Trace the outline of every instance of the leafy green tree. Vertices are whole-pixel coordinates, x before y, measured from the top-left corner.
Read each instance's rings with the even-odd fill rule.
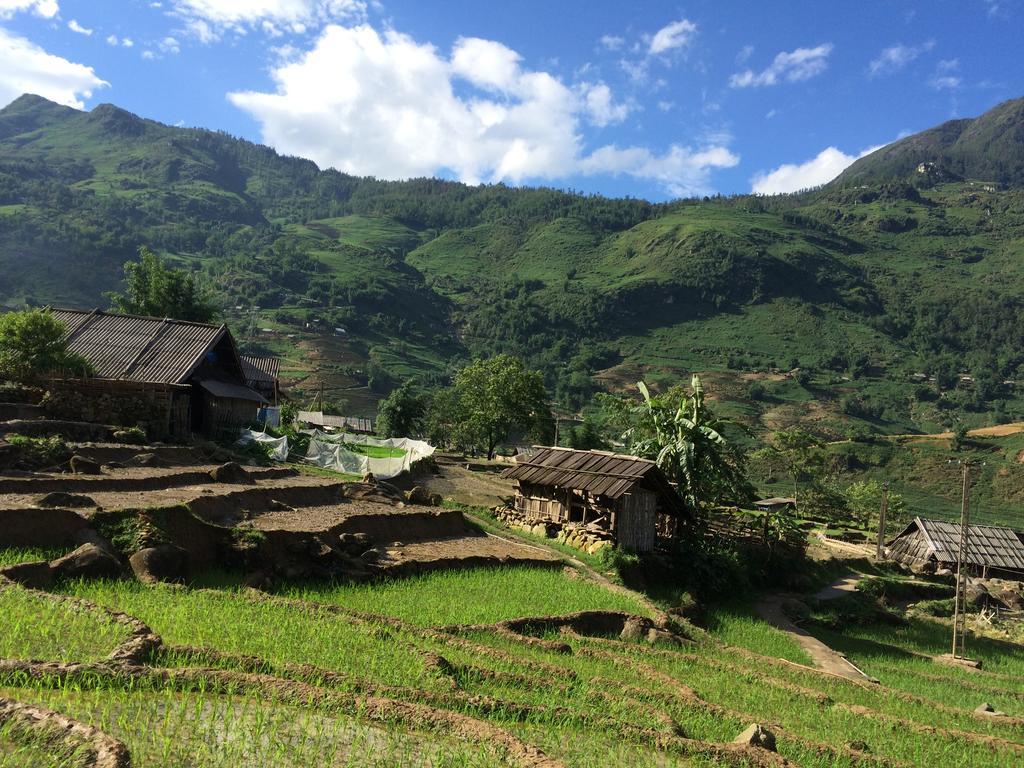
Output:
[[[623,436],[633,454],[654,460],[676,485],[683,498],[694,512],[699,512],[703,506],[726,503],[745,502],[752,498],[753,489],[747,478],[743,455],[723,434],[724,429],[733,422],[716,416],[705,403],[703,387],[699,376],[694,375],[689,393],[675,387],[663,395],[653,397],[644,382],[637,383],[644,402],[634,409],[634,424]]]
[[[190,272],[166,266],[159,256],[143,245],[139,250],[139,262],[125,262],[124,269],[125,292],[121,293],[111,292],[106,294],[116,309],[122,313],[160,317],[167,317],[198,322],[209,322],[215,317],[216,311],[209,297]]]
[[[454,431],[454,440],[466,446],[485,447],[488,459],[493,458],[497,446],[515,430],[522,430],[535,439],[544,441],[552,439],[553,423],[542,376],[539,372],[527,370],[519,359],[507,354],[502,354],[489,359],[476,360],[465,367],[456,375],[454,387],[458,417]]]
[[[885,493],[883,485],[877,480],[872,479],[856,482],[847,487],[844,492],[849,510],[851,515],[856,522],[865,528],[876,525],[883,495]],[[888,495],[888,515],[890,519],[899,520],[904,518],[905,508],[903,498],[900,494],[890,491]]]
[[[66,328],[62,322],[45,310],[35,309],[7,313],[0,316],[0,377],[18,381],[25,381],[41,375],[56,373],[90,374],[93,368],[84,358],[68,350],[65,335]]]
[[[423,428],[427,405],[424,397],[416,392],[411,381],[405,381],[378,404],[376,431],[381,437],[404,437],[420,433]]]

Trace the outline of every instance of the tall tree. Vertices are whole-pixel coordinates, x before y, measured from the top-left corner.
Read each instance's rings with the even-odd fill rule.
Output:
[[[492,358],[474,361],[456,374],[454,387],[459,418],[455,431],[455,439],[466,445],[485,447],[488,459],[493,458],[496,447],[516,429],[523,430],[536,440],[550,439],[553,423],[542,376],[539,372],[526,370],[521,361],[507,354],[502,354]]]
[[[124,269],[125,292],[121,293],[111,292],[106,295],[118,311],[130,314],[164,317],[201,322],[209,322],[214,318],[216,311],[209,297],[190,272],[166,266],[159,256],[145,246],[139,248],[139,262],[125,262]]]
[[[634,421],[623,437],[635,455],[653,459],[676,485],[681,495],[691,509],[698,514],[705,505],[744,502],[751,498],[753,490],[746,476],[743,455],[725,436],[723,431],[731,421],[716,416],[706,404],[701,379],[694,374],[689,393],[677,387],[660,396],[652,396],[644,382],[637,383],[643,398],[642,404],[633,409]]]
[[[412,381],[405,381],[380,402],[378,406],[376,432],[383,437],[406,437],[422,431],[426,412],[425,398],[415,392]]]

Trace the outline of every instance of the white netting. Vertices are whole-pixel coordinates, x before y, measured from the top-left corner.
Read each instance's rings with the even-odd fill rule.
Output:
[[[381,439],[347,433],[328,434],[312,429],[306,459],[322,467],[352,474],[364,475],[369,472],[379,479],[391,479],[409,469],[416,462],[434,454],[435,448],[427,443],[407,438],[395,438]],[[400,456],[375,458],[350,450],[345,445],[357,445],[398,449],[404,452]]]
[[[258,432],[248,429],[244,429],[237,443],[243,445],[248,445],[254,442],[259,443],[268,449],[268,454],[271,459],[278,461],[287,461],[289,451],[287,437],[276,438],[263,432]]]

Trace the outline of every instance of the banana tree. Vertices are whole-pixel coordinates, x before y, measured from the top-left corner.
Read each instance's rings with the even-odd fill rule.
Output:
[[[644,381],[637,384],[644,401],[633,410],[634,423],[624,436],[633,454],[654,460],[676,486],[687,505],[698,515],[704,506],[748,501],[754,491],[746,477],[742,453],[724,436],[723,431],[729,424],[744,429],[728,419],[717,417],[705,403],[704,390],[699,376],[693,375],[689,394],[676,388],[661,396],[652,396]]]

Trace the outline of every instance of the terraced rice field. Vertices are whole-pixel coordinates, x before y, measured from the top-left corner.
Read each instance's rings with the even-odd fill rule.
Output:
[[[644,603],[578,575],[549,569],[507,568],[435,573],[376,586],[294,586],[272,595],[240,589],[221,576],[202,589],[119,582],[69,583],[53,596],[9,585],[0,588],[0,627],[0,696],[49,708],[92,725],[126,745],[136,766],[385,766],[660,766],[761,765],[842,766],[951,766],[1003,768],[1024,764],[1024,719],[975,716],[972,709],[985,699],[1011,715],[1024,715],[1020,648],[999,644],[984,647],[986,667],[980,674],[939,666],[913,653],[931,653],[932,625],[914,623],[905,633],[864,629],[829,638],[883,681],[881,685],[853,682],[814,671],[788,637],[743,611],[718,611],[709,618],[710,633],[681,625],[691,638],[682,645],[618,639],[615,623],[627,614],[650,615]],[[54,756],[52,745],[26,745],[0,723],[0,765],[82,765],[81,756]],[[728,743],[751,722],[762,723],[777,735],[778,753]],[[570,618],[538,620],[580,611]]]

